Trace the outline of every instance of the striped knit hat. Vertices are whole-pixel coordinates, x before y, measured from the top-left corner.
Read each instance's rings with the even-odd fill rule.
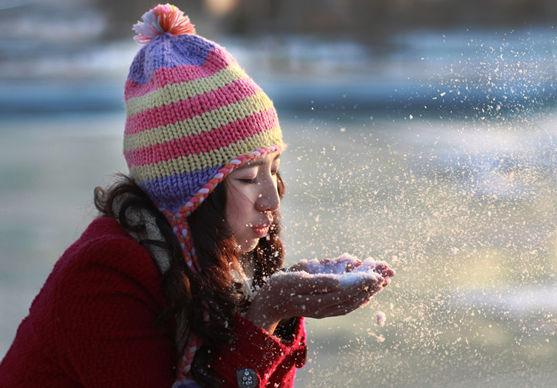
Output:
[[[186,219],[224,178],[234,169],[248,161],[282,149],[284,145],[277,115],[272,102],[262,90],[242,69],[225,48],[196,34],[195,29],[183,12],[173,5],[166,4],[156,6],[144,14],[141,21],[134,25],[135,40],[143,45],[133,60],[125,87],[127,117],[124,138],[124,154],[132,177],[149,196],[170,222],[181,244],[186,262],[192,270],[197,271],[194,252]],[[192,358],[195,351],[193,347],[190,351]],[[185,365],[187,374],[190,366]]]
[[[175,5],[158,5],[146,13],[134,27],[136,41],[144,44],[133,60],[125,87],[127,117],[124,138],[124,153],[131,175],[169,220],[173,226],[184,227],[183,221],[232,170],[247,161],[283,148],[282,136],[277,115],[272,102],[262,90],[241,68],[232,56],[221,46],[198,35],[187,17]],[[180,237],[185,231],[179,230]]]

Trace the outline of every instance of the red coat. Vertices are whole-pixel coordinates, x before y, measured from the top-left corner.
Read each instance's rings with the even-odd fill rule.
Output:
[[[174,381],[176,356],[173,348],[172,327],[158,327],[154,321],[166,305],[161,283],[161,275],[149,252],[132,238],[112,217],[99,217],[92,222],[80,238],[69,247],[57,263],[37,297],[33,301],[29,314],[20,324],[14,342],[0,365],[0,387],[170,387]],[[271,335],[241,317],[237,317],[234,326],[237,338],[236,349],[225,347],[217,351],[213,362],[216,373],[227,382],[226,386],[237,386],[237,379],[250,372],[260,386],[292,386],[296,368],[304,365],[306,354],[305,332],[302,319],[298,319],[293,342],[286,343]]]

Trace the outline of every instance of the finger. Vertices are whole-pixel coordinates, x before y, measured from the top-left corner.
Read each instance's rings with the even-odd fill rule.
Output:
[[[355,286],[358,287],[362,288],[366,290],[371,289],[380,289],[386,285],[386,279],[387,279],[391,280],[387,277],[384,277],[380,275],[376,274],[376,276],[362,277],[362,281],[359,285]]]
[[[355,259],[353,263],[348,263],[346,266],[346,272],[350,272],[361,265],[362,261],[359,259]]]
[[[307,262],[301,261],[287,268],[287,272],[306,271],[307,273]]]
[[[386,277],[391,277],[395,275],[395,271],[393,269],[389,267],[387,263],[384,262],[380,262],[376,265],[375,270],[375,271]]]

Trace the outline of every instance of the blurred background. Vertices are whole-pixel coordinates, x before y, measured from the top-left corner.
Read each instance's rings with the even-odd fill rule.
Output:
[[[449,387],[557,386],[557,45],[557,3],[550,0],[304,0],[193,0],[175,2],[197,26],[198,33],[225,45],[277,104],[288,148],[281,168],[287,184],[287,196],[283,204],[284,236],[289,264],[304,258],[335,257],[344,252],[388,261],[398,271],[392,285],[366,307],[346,317],[309,321],[309,362],[296,378],[300,387],[438,386]],[[64,249],[76,239],[95,215],[92,203],[94,186],[110,184],[113,172],[127,172],[121,149],[124,121],[123,86],[131,60],[139,47],[132,39],[131,26],[155,3],[148,1],[66,0],[0,0],[0,358],[5,354],[31,302]],[[374,318],[377,311],[386,312],[386,325],[378,326]]]

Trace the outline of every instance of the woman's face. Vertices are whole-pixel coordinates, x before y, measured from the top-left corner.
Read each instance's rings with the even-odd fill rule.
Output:
[[[270,226],[272,222],[272,212],[279,209],[280,203],[277,187],[277,173],[279,166],[279,153],[275,152],[250,162],[232,172],[225,180],[227,197],[226,206],[226,220],[239,247],[241,253],[246,253],[251,251],[257,246],[259,239],[268,235]]]

